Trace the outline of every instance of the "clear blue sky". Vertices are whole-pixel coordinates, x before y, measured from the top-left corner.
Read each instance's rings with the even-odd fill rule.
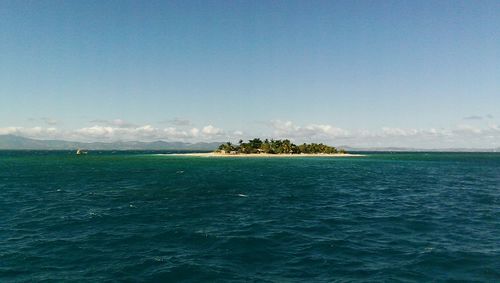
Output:
[[[0,129],[15,128],[17,133],[29,135],[29,127],[55,128],[76,139],[82,138],[73,132],[91,127],[139,128],[148,125],[162,132],[167,128],[187,132],[210,125],[232,138],[235,130],[248,135],[259,134],[291,136],[300,139],[327,125],[351,132],[344,135],[327,131],[322,138],[357,144],[371,144],[368,137],[403,131],[402,135],[435,130],[453,133],[478,131],[496,136],[500,117],[500,1],[0,1]],[[439,146],[441,139],[434,137],[434,141],[422,141],[414,146]],[[456,137],[448,146],[462,146]],[[348,134],[352,139],[364,137],[363,143],[347,139]],[[165,135],[164,140],[178,137]],[[481,146],[470,140],[470,146]],[[194,135],[193,140],[204,138]]]

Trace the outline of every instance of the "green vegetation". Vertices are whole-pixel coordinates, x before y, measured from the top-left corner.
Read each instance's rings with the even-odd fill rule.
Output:
[[[320,143],[316,143],[296,145],[287,139],[283,140],[266,139],[263,141],[257,137],[245,143],[241,139],[238,145],[235,145],[229,142],[219,145],[217,152],[229,154],[255,154],[259,153],[272,154],[326,154],[345,153],[345,151],[337,148]]]

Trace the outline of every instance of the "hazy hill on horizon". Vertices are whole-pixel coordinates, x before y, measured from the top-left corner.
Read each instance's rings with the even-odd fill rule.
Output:
[[[217,149],[222,142],[200,142],[194,143],[178,142],[154,141],[150,142],[134,141],[100,142],[81,142],[61,140],[41,140],[12,135],[0,135],[0,150],[75,150],[79,148],[90,150],[190,150],[211,151]],[[373,151],[396,152],[440,151],[451,152],[500,152],[500,148],[484,149],[460,148],[434,149],[428,149],[401,147],[353,147],[346,145],[337,147],[350,151]]]
[[[0,150],[73,150],[80,148],[90,150],[201,150],[206,151],[215,150],[221,142],[203,142],[193,143],[177,142],[155,141],[151,142],[131,141],[103,142],[80,142],[60,140],[41,140],[12,135],[0,135]]]

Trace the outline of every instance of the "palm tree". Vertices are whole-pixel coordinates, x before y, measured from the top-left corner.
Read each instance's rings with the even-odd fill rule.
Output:
[[[246,143],[241,140],[239,142],[239,146],[235,146],[229,142],[222,144],[218,147],[218,150],[227,152],[236,151],[247,154],[261,152],[273,154],[277,154],[290,153],[294,154],[303,153],[309,153],[314,154],[323,153],[328,154],[340,152],[345,153],[343,149],[337,150],[337,148],[320,143],[319,144],[315,143],[308,144],[304,143],[298,146],[294,144],[288,139],[283,140],[265,139],[263,143],[260,138],[255,138]]]

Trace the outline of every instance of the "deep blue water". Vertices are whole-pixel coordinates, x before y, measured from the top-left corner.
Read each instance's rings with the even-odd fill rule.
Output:
[[[423,153],[371,154],[361,158],[275,158],[221,159],[163,156],[140,152],[92,152],[86,156],[77,156],[72,152],[16,152],[2,151],[0,155],[0,282],[48,281],[94,282],[103,281],[209,282],[352,282],[422,282],[435,281],[500,282],[500,153]]]

